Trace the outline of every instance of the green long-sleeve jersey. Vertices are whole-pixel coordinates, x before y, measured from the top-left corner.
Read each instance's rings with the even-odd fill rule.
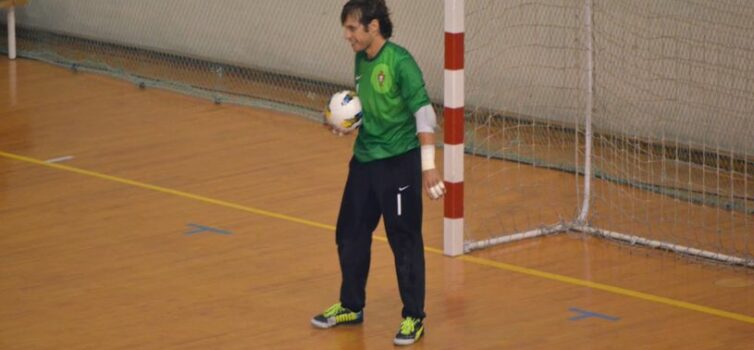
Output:
[[[354,146],[354,155],[358,161],[363,162],[386,158],[402,154],[419,146],[416,130],[415,111],[430,103],[426,90],[422,73],[415,60],[407,50],[397,44],[387,41],[373,59],[368,59],[365,52],[357,52],[355,62],[355,83],[357,93],[361,101],[363,113],[363,122]]]

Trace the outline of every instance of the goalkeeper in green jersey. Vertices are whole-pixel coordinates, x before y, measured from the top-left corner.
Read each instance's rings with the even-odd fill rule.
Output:
[[[426,91],[422,73],[415,60],[407,50],[388,40],[392,35],[392,24],[384,0],[350,0],[343,7],[341,17],[345,38],[355,52],[355,87],[362,104],[363,118],[354,146],[336,228],[336,241],[342,275],[339,302],[310,320],[315,327],[328,328],[342,324],[362,323],[364,318],[365,292],[369,269],[372,235],[382,215],[390,246],[393,252],[401,299],[403,303],[402,321],[394,340],[396,345],[409,345],[420,339],[424,332],[425,268],[422,232],[422,191],[434,200],[442,198],[446,191],[434,161],[436,117]]]

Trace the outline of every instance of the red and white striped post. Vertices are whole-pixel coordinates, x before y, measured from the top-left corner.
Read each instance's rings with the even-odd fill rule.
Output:
[[[464,0],[445,0],[445,57],[444,90],[444,176],[447,191],[444,201],[444,255],[455,256],[463,254],[463,233],[464,223],[463,216],[464,192],[463,188],[464,158],[464,36]]]

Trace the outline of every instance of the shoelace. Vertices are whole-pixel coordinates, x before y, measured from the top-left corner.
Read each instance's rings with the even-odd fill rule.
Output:
[[[402,321],[401,326],[401,334],[408,335],[414,332],[415,326],[419,319],[415,319],[411,317],[407,317]]]
[[[338,304],[335,304],[326,310],[323,314],[323,316],[328,317],[330,317],[336,315],[343,309],[340,303],[336,303]]]

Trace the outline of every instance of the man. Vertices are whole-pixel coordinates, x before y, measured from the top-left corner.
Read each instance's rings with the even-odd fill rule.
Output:
[[[363,119],[355,144],[336,228],[336,239],[342,276],[339,302],[312,319],[312,325],[322,328],[363,322],[366,284],[369,270],[372,233],[383,215],[389,243],[394,255],[401,299],[403,303],[402,322],[394,340],[396,345],[409,345],[420,339],[424,332],[425,267],[422,234],[422,190],[435,200],[441,198],[446,192],[434,161],[436,116],[428,98],[421,71],[409,51],[387,40],[392,36],[392,25],[384,0],[351,0],[343,6],[341,17],[345,38],[356,53],[355,78],[356,89],[362,103]]]

